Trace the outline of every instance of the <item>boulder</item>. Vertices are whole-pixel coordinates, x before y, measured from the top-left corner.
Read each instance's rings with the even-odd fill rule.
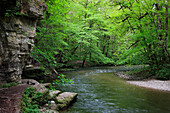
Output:
[[[57,110],[62,110],[67,108],[70,104],[76,100],[78,94],[76,93],[68,92],[64,92],[60,94],[56,97],[55,101],[57,105]]]
[[[39,84],[31,86],[34,87],[36,90],[37,91],[44,94],[45,92],[46,94],[49,90],[48,89],[43,86],[45,85]]]
[[[22,79],[22,84],[35,85],[41,84],[40,83],[33,79]]]
[[[22,84],[26,84],[30,85],[36,89],[36,91],[40,92],[44,94],[44,93],[48,92],[48,89],[46,88],[45,87],[43,84],[41,84],[35,80],[33,79],[22,79]]]

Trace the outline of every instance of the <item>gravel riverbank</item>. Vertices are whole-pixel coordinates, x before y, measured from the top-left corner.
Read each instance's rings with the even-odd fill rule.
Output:
[[[142,87],[155,89],[165,91],[170,91],[170,80],[166,81],[156,80],[149,80],[145,81],[127,81],[127,83]]]
[[[115,75],[119,76],[119,77],[124,79],[127,80],[127,83],[141,87],[149,88],[165,91],[170,91],[170,80],[165,81],[161,80],[158,80],[151,78],[148,79],[146,74],[145,76],[146,73],[144,73],[144,75],[140,76],[142,75],[134,74],[128,74],[125,72],[116,72]]]

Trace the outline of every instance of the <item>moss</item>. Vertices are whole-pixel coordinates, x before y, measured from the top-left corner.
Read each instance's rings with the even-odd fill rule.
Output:
[[[57,103],[62,104],[66,102],[61,100],[56,100]]]

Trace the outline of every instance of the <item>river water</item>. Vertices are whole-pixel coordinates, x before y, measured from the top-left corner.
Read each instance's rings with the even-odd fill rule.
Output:
[[[65,86],[66,87],[61,86],[60,85],[59,90],[65,91],[74,92],[78,93],[78,98],[76,102],[67,110],[62,112],[63,113],[170,113],[170,93],[168,92],[157,91],[157,90],[143,88],[128,84],[125,81],[114,75],[114,72],[118,72],[119,71],[135,69],[137,67],[127,67],[129,68],[121,67],[102,67],[98,68],[92,68],[71,72],[65,73],[67,76],[73,80],[74,84],[70,84]]]

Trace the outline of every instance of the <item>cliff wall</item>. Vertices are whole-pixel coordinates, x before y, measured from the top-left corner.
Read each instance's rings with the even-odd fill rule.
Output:
[[[21,80],[21,76],[24,66],[29,63],[28,61],[29,55],[33,48],[34,44],[34,40],[33,40],[36,35],[36,25],[39,19],[43,18],[43,12],[46,8],[45,1],[43,0],[1,0],[0,3],[0,81],[7,82],[20,82]]]

